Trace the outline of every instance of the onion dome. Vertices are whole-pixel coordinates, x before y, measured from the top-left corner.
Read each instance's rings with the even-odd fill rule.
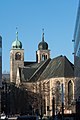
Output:
[[[44,40],[44,28],[43,31],[42,36],[42,40],[38,45],[38,50],[48,50],[48,45]]]
[[[19,40],[18,37],[18,32],[16,32],[16,39],[12,44],[12,48],[15,49],[21,49],[22,48],[22,44]]]

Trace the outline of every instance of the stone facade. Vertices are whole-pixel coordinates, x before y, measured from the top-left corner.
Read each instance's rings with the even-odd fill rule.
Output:
[[[55,114],[60,113],[58,112],[62,113],[62,92],[61,88],[62,90],[61,86],[63,83],[64,89],[64,113],[66,114],[68,112],[75,113],[75,107],[76,106],[72,105],[72,101],[74,100],[74,80],[73,76],[72,78],[66,78],[63,77],[59,78],[53,78],[45,80],[43,80],[39,82],[37,82],[37,92],[42,94],[42,97],[45,101],[45,106],[43,104],[43,110],[44,108],[45,107],[46,107],[46,111],[44,115],[47,116],[52,116],[53,112],[52,109],[53,111],[53,105],[52,101],[54,97],[55,100]],[[69,102],[69,91],[70,93],[69,88],[69,84],[70,80],[72,84],[72,94],[73,92],[71,99],[73,100]],[[41,83],[41,88],[39,88],[39,86]],[[59,83],[58,85],[56,84]]]
[[[22,49],[22,46],[21,41],[20,43],[17,37],[17,42],[15,41],[13,45],[13,47],[10,52],[10,82],[12,82],[16,84],[16,86],[21,87],[28,91],[32,92],[36,94],[37,95],[33,97],[35,102],[37,96],[37,98],[38,101],[33,103],[32,106],[35,112],[37,109],[40,115],[48,116],[52,116],[54,114],[62,113],[62,102],[64,102],[64,112],[67,113],[68,111],[73,113],[75,112],[74,105],[72,105],[72,104],[74,100],[74,65],[65,57],[67,56],[62,56],[62,55],[52,59],[50,59],[50,50],[48,49],[48,45],[44,40],[44,32],[42,35],[42,42],[39,43],[37,52],[36,53],[36,62],[32,63],[26,62],[26,65],[24,65],[24,49]],[[63,84],[63,88],[64,92],[62,92],[62,86]],[[35,105],[35,103],[40,103],[37,105]],[[62,101],[62,96],[63,98],[64,101]],[[52,102],[53,100],[54,98],[54,103]],[[53,108],[53,104],[54,106],[54,111]],[[20,46],[18,45],[21,44]]]
[[[37,62],[40,63],[42,61],[50,58],[50,50],[38,50],[36,53]]]
[[[16,83],[16,80],[17,68],[21,66],[24,66],[24,49],[11,49],[10,54],[10,82],[12,82]],[[19,57],[21,58],[18,58],[18,53],[20,56]]]

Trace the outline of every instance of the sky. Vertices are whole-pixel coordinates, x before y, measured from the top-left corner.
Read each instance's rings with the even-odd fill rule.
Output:
[[[60,55],[63,55],[67,57],[72,63],[74,62],[74,58],[72,53],[74,52],[74,45],[72,42],[72,41],[74,34],[75,25],[77,13],[78,4],[79,0],[0,0],[0,34],[2,37],[2,69],[3,73],[5,71],[9,72],[10,70],[10,51],[12,46],[12,42],[16,39],[16,26],[18,29],[18,35],[19,39],[22,43],[24,51],[24,60],[27,61],[35,61],[36,59],[36,52],[38,49],[38,45],[40,41],[41,43],[42,37],[42,30],[44,27],[44,34],[45,40],[48,44],[49,48],[51,51],[51,58],[54,58]]]

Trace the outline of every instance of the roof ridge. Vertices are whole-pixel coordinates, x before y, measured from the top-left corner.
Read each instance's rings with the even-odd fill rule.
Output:
[[[51,61],[50,57],[49,59],[45,60],[42,64],[34,73],[30,78],[29,81],[33,78],[36,74],[44,65],[49,63]],[[45,69],[45,68],[44,67],[44,69]],[[42,70],[42,72],[43,72],[43,71]]]
[[[56,59],[62,57],[63,57],[63,55],[60,55],[54,58],[52,59]]]
[[[74,64],[65,56],[64,56],[70,64],[74,66]]]

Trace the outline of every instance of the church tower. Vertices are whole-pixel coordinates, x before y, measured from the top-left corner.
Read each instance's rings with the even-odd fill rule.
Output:
[[[36,60],[39,64],[42,60],[43,61],[47,59],[50,58],[50,50],[48,49],[48,45],[44,40],[44,28],[43,31],[42,36],[42,40],[38,45],[38,50],[36,52]]]
[[[18,32],[16,32],[16,40],[12,43],[12,47],[10,51],[10,82],[16,83],[16,80],[17,68],[21,66],[24,66],[24,49],[22,49],[22,43],[19,41],[18,36]]]

